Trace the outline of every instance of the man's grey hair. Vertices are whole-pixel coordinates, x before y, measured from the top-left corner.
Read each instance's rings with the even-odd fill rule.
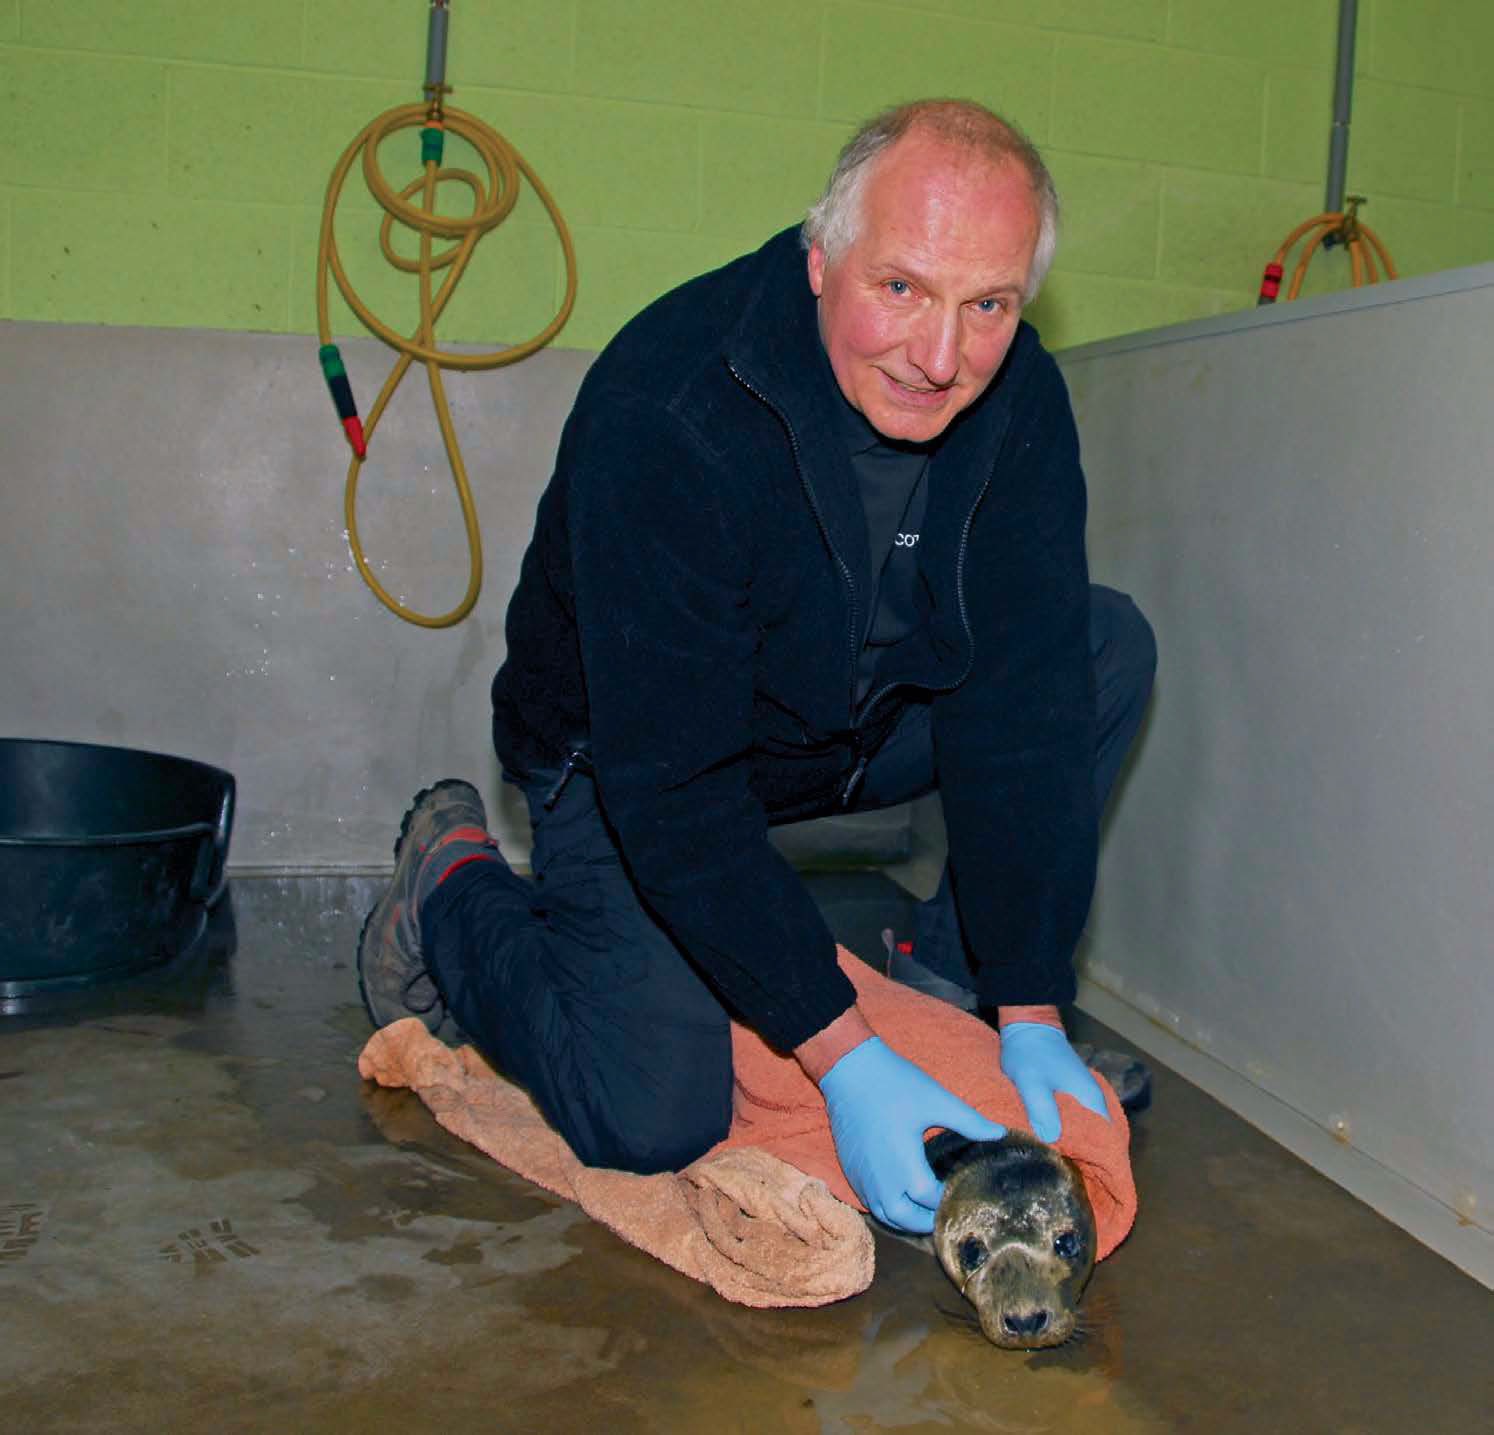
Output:
[[[915,127],[996,162],[1014,162],[1024,167],[1038,208],[1040,227],[1024,302],[1030,303],[1040,288],[1053,259],[1057,244],[1059,201],[1052,177],[1035,146],[1020,129],[984,106],[969,100],[930,99],[911,102],[885,110],[864,124],[842,150],[822,197],[809,209],[800,234],[805,250],[818,243],[830,262],[846,251],[857,237],[861,223],[864,188],[874,159]]]

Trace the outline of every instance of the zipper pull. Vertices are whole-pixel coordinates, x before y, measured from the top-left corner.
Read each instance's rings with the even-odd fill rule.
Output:
[[[572,749],[565,758],[558,779],[545,795],[542,804],[546,811],[553,809],[571,779],[577,771],[589,774],[592,770],[589,753],[582,749]]]
[[[847,778],[842,790],[840,804],[843,809],[848,808],[853,800],[863,781],[869,760],[868,756],[864,752],[858,759],[854,768]]]

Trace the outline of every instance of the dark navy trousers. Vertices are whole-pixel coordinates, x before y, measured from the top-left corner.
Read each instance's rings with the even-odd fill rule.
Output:
[[[533,826],[532,880],[518,876],[502,861],[469,862],[440,885],[419,912],[423,951],[455,1021],[501,1069],[521,1084],[585,1163],[647,1173],[683,1167],[725,1136],[731,1118],[732,1072],[728,1014],[686,957],[645,911],[625,869],[589,776],[576,772],[550,809],[543,804],[558,775],[538,774],[523,784]],[[1156,650],[1151,628],[1129,597],[1099,586],[1092,588],[1091,647],[1097,682],[1099,726],[1095,771],[1096,804],[1102,811],[1143,715],[1155,672]],[[935,790],[930,709],[914,703],[869,766],[854,807],[864,810],[899,803]],[[935,897],[920,905],[914,937],[919,960],[956,980],[970,981],[947,871]]]

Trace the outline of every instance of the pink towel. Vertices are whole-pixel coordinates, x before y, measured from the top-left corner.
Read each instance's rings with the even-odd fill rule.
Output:
[[[496,1075],[473,1048],[448,1049],[412,1017],[376,1032],[359,1056],[359,1073],[386,1086],[412,1087],[444,1127],[527,1179],[575,1202],[626,1240],[739,1304],[764,1307],[821,1305],[850,1296],[869,1286],[874,1270],[873,1243],[858,1203],[838,1166],[822,1099],[792,1058],[781,1057],[745,1028],[733,1027],[736,1092],[733,1127],[725,1140],[682,1172],[650,1176],[585,1167],[520,1090]],[[999,1038],[980,1020],[894,984],[842,949],[839,962],[857,989],[860,1007],[883,1039],[996,1122],[1028,1129],[1022,1103],[999,1069]],[[1060,1096],[1064,1133],[1058,1146],[1078,1164],[1095,1211],[1100,1259],[1112,1252],[1129,1230],[1137,1207],[1128,1154],[1129,1125],[1107,1085],[1110,1122]]]

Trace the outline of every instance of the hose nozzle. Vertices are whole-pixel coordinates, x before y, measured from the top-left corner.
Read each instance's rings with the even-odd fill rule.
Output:
[[[367,452],[366,440],[339,348],[334,344],[325,344],[319,350],[319,360],[338,415],[352,449],[359,460],[365,459]]]
[[[435,114],[439,115],[443,95],[451,92],[445,81],[449,12],[448,0],[432,0],[428,21],[427,62],[424,90]]]

